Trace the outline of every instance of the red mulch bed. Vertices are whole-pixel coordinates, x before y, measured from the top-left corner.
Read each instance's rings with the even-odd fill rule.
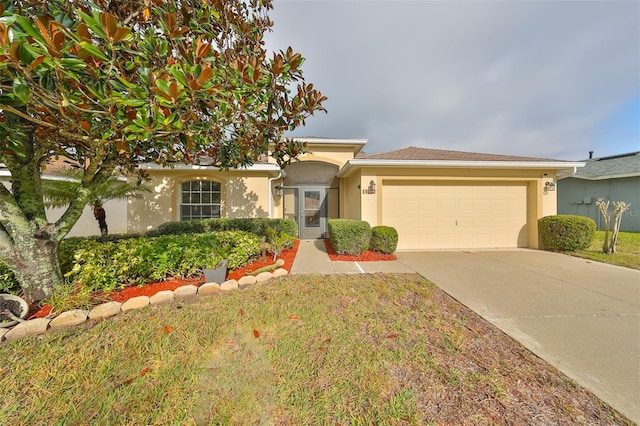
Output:
[[[161,291],[168,290],[174,290],[181,286],[190,284],[199,285],[203,283],[203,277],[196,277],[192,278],[171,278],[161,282],[149,283],[144,285],[127,287],[122,290],[117,291],[107,295],[100,296],[101,299],[123,302],[137,296],[152,296]],[[376,252],[369,250],[357,256],[337,254],[332,248],[329,240],[327,238],[324,242],[328,253],[332,261],[380,261],[397,260],[396,256],[392,254],[385,254]],[[272,265],[274,262],[271,256],[262,257],[242,267],[227,273],[227,279],[238,279],[249,273],[265,266]],[[299,245],[299,240],[296,240],[293,248],[284,250],[278,258],[285,261],[284,268],[290,270]],[[33,308],[34,313],[27,318],[31,319],[46,317],[51,313],[51,305],[45,305],[39,308]]]
[[[334,251],[330,243],[330,239],[325,239],[324,243],[330,258],[333,261],[351,261],[355,262],[368,261],[384,261],[397,260],[396,256],[392,254],[386,254],[368,250],[363,253],[359,255],[353,255],[339,254]]]
[[[137,296],[152,296],[161,291],[168,290],[174,290],[179,287],[190,284],[199,285],[204,282],[203,277],[185,278],[177,278],[169,279],[161,282],[149,283],[139,286],[131,286],[107,295],[101,295],[102,299],[123,302]],[[245,266],[227,273],[227,279],[238,279],[255,270],[274,263],[272,256],[266,256],[253,261]],[[285,261],[283,268],[290,270],[300,242],[296,240],[293,248],[284,250],[278,258]],[[29,319],[40,318],[48,316],[51,312],[51,305],[43,305],[29,317]]]

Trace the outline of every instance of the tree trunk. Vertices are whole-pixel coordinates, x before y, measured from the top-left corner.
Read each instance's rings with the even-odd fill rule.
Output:
[[[610,253],[616,253],[617,242],[623,213],[629,208],[630,204],[620,201],[615,201],[614,204],[614,226],[613,233],[610,246]]]
[[[3,259],[11,269],[21,286],[24,298],[29,302],[34,302],[44,300],[50,297],[55,286],[63,283],[63,277],[59,265],[58,250],[59,242],[48,238],[47,232],[21,236],[13,242],[13,256],[3,256]]]
[[[51,296],[54,285],[64,282],[58,262],[58,247],[61,240],[71,227],[67,224],[51,223],[47,221],[42,193],[41,168],[45,160],[40,151],[42,147],[35,142],[33,128],[15,119],[14,128],[22,130],[12,139],[11,150],[0,153],[0,157],[11,174],[11,183],[9,189],[0,183],[0,211],[3,219],[0,223],[0,257],[11,269],[23,290],[25,299],[30,302],[43,300]],[[80,215],[83,206],[72,205],[64,215],[73,217],[73,224]]]
[[[610,214],[609,209],[610,201],[597,200],[596,204],[602,215],[604,221],[605,227],[605,232],[603,248],[603,252],[609,254],[610,252],[609,234],[610,224]]]

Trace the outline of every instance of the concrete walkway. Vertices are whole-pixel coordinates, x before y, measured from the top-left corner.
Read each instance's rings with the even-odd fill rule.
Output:
[[[375,273],[379,272],[400,273],[418,273],[482,316],[529,349],[640,425],[640,271],[593,262],[564,255],[534,250],[470,251],[446,252],[399,252],[398,261],[384,262],[332,262],[327,255],[322,241],[301,241],[291,274]]]
[[[337,261],[331,261],[327,253],[323,240],[301,240],[290,274],[329,274],[342,273],[346,274],[369,273],[416,273],[411,268],[398,261],[351,262]]]

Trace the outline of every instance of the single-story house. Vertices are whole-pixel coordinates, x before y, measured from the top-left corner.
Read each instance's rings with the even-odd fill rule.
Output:
[[[247,168],[226,171],[202,163],[198,165],[176,165],[170,169],[153,164],[142,165],[151,180],[147,184],[154,191],[139,199],[108,201],[105,206],[110,233],[125,232],[145,232],[165,222],[213,217],[234,218],[257,217],[289,218],[297,221],[300,239],[317,239],[327,237],[327,221],[332,218],[363,219],[373,225],[393,226],[399,233],[399,250],[482,248],[538,247],[537,219],[557,212],[555,185],[559,180],[571,176],[585,163],[535,158],[428,149],[411,147],[369,156],[362,151],[368,141],[361,139],[300,138],[310,152],[281,170],[274,160],[266,157]],[[91,207],[87,207],[69,236],[99,235],[100,231]],[[47,168],[44,179],[62,179],[54,168]],[[10,173],[0,167],[0,181],[10,186]],[[56,220],[61,212],[58,208],[47,211],[49,220]]]
[[[282,170],[273,161],[258,162],[248,168],[226,171],[203,165],[177,165],[173,168],[145,165],[153,192],[140,199],[129,200],[127,211],[127,232],[144,232],[165,222],[210,217],[261,217],[290,218],[297,221],[300,239],[326,238],[328,218],[342,218],[366,220],[373,226],[384,225],[395,227],[399,234],[398,250],[515,247],[538,247],[537,219],[555,213],[557,208],[555,186],[558,179],[571,175],[585,163],[535,158],[416,148],[412,147],[370,156],[362,152],[367,140],[352,139],[298,138],[306,144],[310,152]]]
[[[630,209],[623,213],[620,230],[640,232],[640,151],[623,154],[596,158],[590,152],[590,159],[584,160],[585,166],[581,168],[572,176],[561,179],[558,183],[558,213],[579,215],[589,217],[595,221],[599,229],[603,229],[604,223],[601,215],[596,205],[596,200],[623,201],[631,204]]]

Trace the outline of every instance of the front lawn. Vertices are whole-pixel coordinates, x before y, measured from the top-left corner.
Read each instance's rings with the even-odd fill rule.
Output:
[[[636,232],[620,232],[618,238],[617,252],[614,254],[606,254],[602,252],[604,240],[604,231],[596,231],[594,239],[591,245],[588,249],[569,253],[575,256],[597,261],[635,269],[640,269],[640,233]]]
[[[256,424],[308,425],[323,424],[598,424],[632,424],[627,419],[418,275],[373,275],[291,276],[188,304],[175,304],[132,311],[108,320],[0,346],[0,424],[133,424],[155,425]]]

